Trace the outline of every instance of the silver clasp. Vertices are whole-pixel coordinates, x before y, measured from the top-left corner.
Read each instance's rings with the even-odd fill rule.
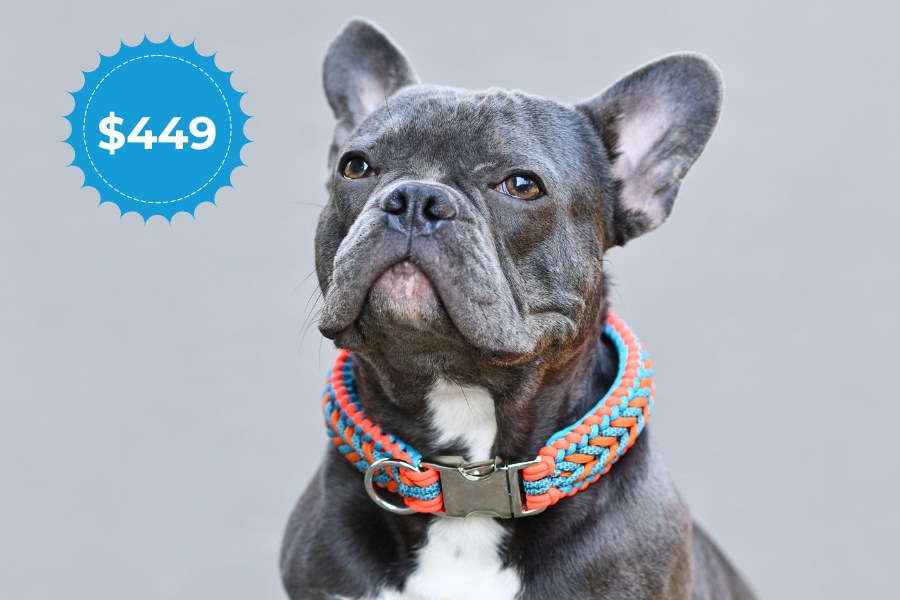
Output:
[[[526,508],[519,473],[523,469],[540,461],[536,460],[518,463],[507,463],[498,457],[492,460],[468,463],[460,456],[443,456],[422,461],[423,466],[436,470],[440,476],[444,511],[431,514],[445,517],[463,518],[473,515],[501,518],[516,518],[541,513],[544,509],[530,510]],[[415,511],[406,507],[398,506],[385,500],[375,489],[373,478],[378,471],[390,466],[416,470],[412,464],[392,459],[383,459],[373,463],[366,471],[365,482],[367,492],[379,506],[397,514],[409,514]]]
[[[391,512],[398,514],[412,514],[416,512],[412,509],[394,504],[388,501],[378,493],[373,479],[376,473],[390,466],[412,470],[418,470],[415,466],[404,461],[387,458],[383,458],[373,462],[367,469],[365,473],[364,480],[365,489],[372,500],[382,508]]]

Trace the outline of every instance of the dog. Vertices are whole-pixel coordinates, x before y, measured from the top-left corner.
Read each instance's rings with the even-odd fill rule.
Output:
[[[644,424],[653,386],[633,384],[635,403],[596,413],[592,424],[626,423],[597,447],[585,441],[595,430],[583,423],[574,433],[566,428],[591,411],[621,378],[620,363],[632,354],[647,378],[651,364],[627,332],[620,335],[608,305],[603,253],[659,226],[669,216],[682,179],[703,150],[718,120],[722,96],[721,74],[710,60],[698,54],[673,54],[639,68],[598,95],[573,106],[516,91],[493,89],[479,92],[421,84],[405,54],[379,27],[357,18],[344,26],[328,48],[324,64],[324,89],[337,121],[329,154],[328,201],[321,214],[316,235],[316,270],[324,301],[318,329],[344,351],[325,397],[334,443],[291,516],[283,542],[280,570],[290,599],[346,598],[378,600],[510,599],[751,599],[751,592],[715,545],[696,525],[659,458]],[[554,489],[526,495],[556,463],[566,459]],[[563,451],[571,439],[580,440],[588,454]],[[542,451],[558,431],[566,435]]]

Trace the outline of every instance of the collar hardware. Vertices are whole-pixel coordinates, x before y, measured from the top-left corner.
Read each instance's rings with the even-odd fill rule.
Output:
[[[491,460],[468,463],[461,456],[444,456],[431,459],[422,459],[421,466],[425,469],[431,469],[438,472],[444,508],[433,515],[450,518],[465,518],[473,515],[505,519],[529,516],[542,512],[545,508],[529,509],[525,504],[523,483],[519,474],[523,469],[539,463],[540,459],[508,464],[499,457]],[[380,507],[397,514],[409,514],[417,511],[410,508],[393,504],[380,495],[376,489],[374,478],[377,473],[388,467],[395,467],[411,471],[424,471],[405,461],[386,458],[373,462],[366,471],[365,484],[368,494]]]

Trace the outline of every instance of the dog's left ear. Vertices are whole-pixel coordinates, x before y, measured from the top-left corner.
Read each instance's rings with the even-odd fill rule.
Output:
[[[323,67],[323,80],[326,96],[337,120],[334,139],[329,156],[329,164],[333,164],[337,150],[346,142],[354,128],[399,89],[418,82],[415,72],[402,51],[383,30],[367,19],[355,18],[346,24],[329,45]]]
[[[643,67],[622,79],[600,95],[578,104],[576,108],[588,114],[599,131],[611,162],[611,175],[619,183],[619,197],[615,209],[612,245],[620,245],[660,225],[670,213],[682,179],[703,150],[717,122],[722,100],[722,82],[719,70],[709,59],[697,54],[677,54],[665,57]]]

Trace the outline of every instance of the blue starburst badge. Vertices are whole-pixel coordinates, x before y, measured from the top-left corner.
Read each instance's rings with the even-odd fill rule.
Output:
[[[84,73],[85,85],[73,95],[76,105],[67,118],[73,128],[67,141],[75,151],[74,164],[84,172],[84,185],[97,188],[101,203],[114,202],[123,214],[136,211],[146,220],[158,214],[169,220],[178,212],[193,213],[201,202],[214,202],[217,190],[230,185],[231,172],[241,164],[241,149],[248,141],[244,134],[244,125],[249,118],[239,106],[244,92],[237,92],[231,85],[230,74],[217,69],[214,56],[201,56],[192,44],[178,47],[170,38],[161,43],[153,43],[145,37],[137,46],[122,45],[113,56],[102,56],[97,70]]]

